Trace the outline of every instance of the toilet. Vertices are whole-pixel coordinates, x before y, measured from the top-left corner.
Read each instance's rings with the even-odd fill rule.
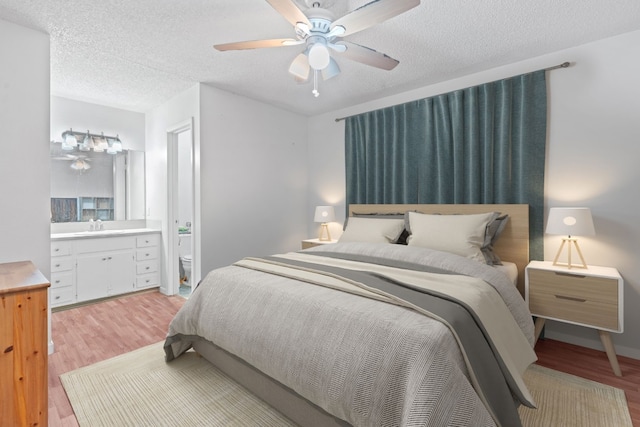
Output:
[[[191,255],[187,255],[180,257],[185,274],[186,280],[183,284],[190,287],[191,285],[191,262],[192,258]]]
[[[180,279],[181,284],[187,286],[191,286],[191,267],[192,263],[191,248],[191,234],[179,234],[179,255],[180,263],[184,271],[184,275]]]

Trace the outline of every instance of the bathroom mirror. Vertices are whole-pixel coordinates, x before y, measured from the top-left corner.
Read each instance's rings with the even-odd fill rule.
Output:
[[[145,165],[144,152],[127,150],[114,154],[90,151],[64,151],[60,143],[50,142],[51,162],[51,222],[79,222],[99,219],[103,221],[124,220],[136,220],[145,218]]]

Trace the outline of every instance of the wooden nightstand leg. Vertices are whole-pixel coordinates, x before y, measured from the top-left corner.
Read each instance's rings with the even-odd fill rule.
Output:
[[[614,346],[612,342],[610,334],[606,331],[598,330],[599,335],[602,343],[604,347],[614,373],[617,376],[622,376],[621,370],[618,362],[617,357]]]
[[[536,342],[537,342],[545,324],[546,319],[544,318],[539,317],[535,319],[534,339],[534,346]]]

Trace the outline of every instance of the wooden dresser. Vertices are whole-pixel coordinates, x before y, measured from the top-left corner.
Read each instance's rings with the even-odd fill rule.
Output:
[[[48,297],[47,288],[51,285],[31,261],[0,263],[0,421],[0,425],[15,426],[37,426],[46,427],[48,423],[48,353],[47,349],[48,331]]]

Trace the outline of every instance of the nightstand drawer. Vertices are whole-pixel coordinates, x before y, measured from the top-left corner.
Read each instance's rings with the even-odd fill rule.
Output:
[[[618,319],[618,309],[617,304],[609,304],[587,299],[587,296],[573,296],[569,295],[561,288],[557,288],[555,293],[542,292],[538,293],[530,291],[529,298],[529,306],[532,314],[546,317],[578,323],[604,329],[619,330]]]
[[[598,302],[613,305],[615,310],[617,310],[618,298],[618,281],[614,279],[582,275],[578,273],[570,273],[533,269],[528,269],[529,289],[529,297],[530,299],[539,294],[560,295],[564,297],[582,299],[593,302]]]

